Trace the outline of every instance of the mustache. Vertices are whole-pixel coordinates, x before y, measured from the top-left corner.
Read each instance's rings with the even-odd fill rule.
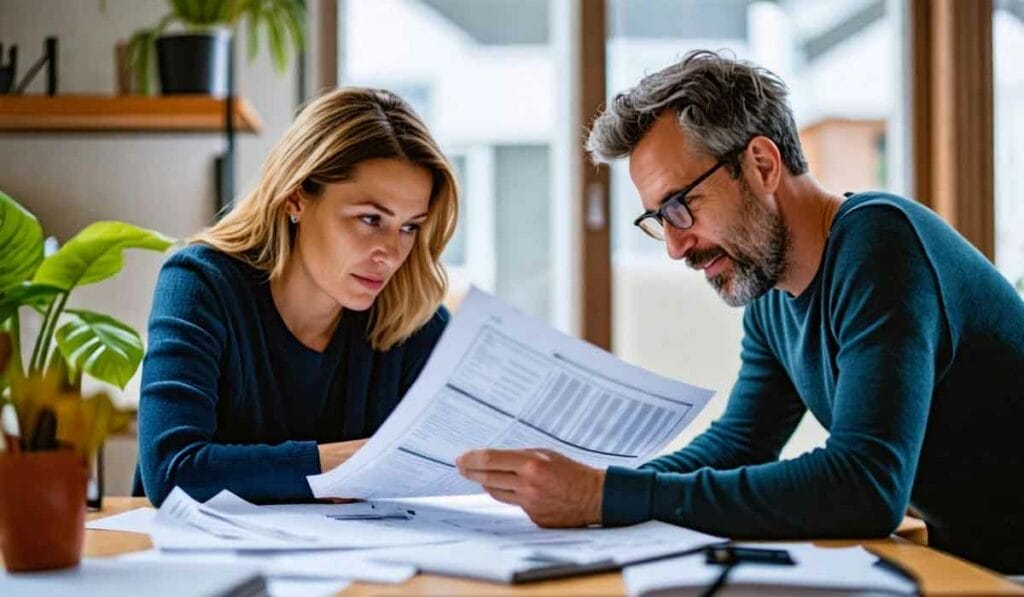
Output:
[[[703,269],[709,263],[721,256],[727,256],[727,253],[720,247],[713,247],[708,249],[696,250],[692,250],[686,257],[685,261],[688,267],[697,270]]]

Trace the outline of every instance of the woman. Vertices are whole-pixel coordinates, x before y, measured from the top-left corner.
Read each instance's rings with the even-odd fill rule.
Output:
[[[149,348],[144,362],[139,417],[139,471],[146,495],[158,506],[176,484],[201,501],[225,488],[254,503],[312,499],[306,476],[329,470],[344,461],[381,425],[420,372],[450,315],[440,305],[448,283],[439,259],[457,220],[457,185],[451,168],[422,122],[405,102],[385,90],[343,89],[325,95],[306,107],[268,156],[259,185],[236,208],[168,260],[160,273],[149,323]]]

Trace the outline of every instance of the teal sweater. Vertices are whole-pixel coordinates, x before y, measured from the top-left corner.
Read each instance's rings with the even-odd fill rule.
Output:
[[[630,524],[653,518],[728,537],[791,538],[884,536],[892,531],[912,504],[928,523],[931,544],[1002,570],[1024,572],[1024,447],[1024,301],[990,263],[931,211],[911,201],[883,193],[863,193],[848,198],[836,214],[816,277],[797,298],[775,289],[752,302],[745,311],[741,370],[722,417],[684,449],[649,462],[640,469],[609,468],[604,493],[604,525]],[[780,451],[807,409],[830,432],[826,446],[787,461],[778,461]]]
[[[368,312],[345,311],[330,343],[322,353],[307,348],[290,333],[273,304],[265,274],[214,249],[194,244],[173,255],[162,268],[156,287],[149,325],[148,351],[144,361],[138,422],[140,479],[150,500],[159,505],[176,484],[201,501],[226,488],[252,502],[302,501],[313,498],[305,476],[321,472],[317,444],[370,437],[385,420],[417,377],[450,317],[443,307],[409,339],[385,352],[373,351],[367,337]]]

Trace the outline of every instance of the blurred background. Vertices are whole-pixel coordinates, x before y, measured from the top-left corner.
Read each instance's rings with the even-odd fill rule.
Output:
[[[452,280],[451,305],[471,283],[570,334],[581,336],[637,365],[718,391],[710,407],[677,442],[683,444],[721,412],[739,365],[740,311],[724,306],[699,273],[666,258],[663,247],[631,226],[642,207],[623,162],[606,169],[589,165],[581,148],[589,122],[603,100],[697,48],[726,50],[770,68],[786,81],[811,172],[832,191],[883,189],[912,197],[936,209],[982,250],[1017,288],[1024,288],[1024,128],[1024,0],[479,0],[307,0],[303,50],[274,69],[272,51],[245,57],[251,30],[236,29],[235,88],[248,107],[233,150],[236,197],[257,183],[263,158],[304,102],[335,85],[383,86],[405,97],[421,114],[455,166],[464,190],[460,227],[445,256]],[[223,120],[188,131],[22,127],[0,95],[0,188],[37,214],[47,234],[62,242],[96,219],[121,219],[184,239],[212,222],[220,203],[215,162],[226,150]],[[152,26],[169,9],[165,0],[0,0],[0,44],[18,44],[27,66],[48,35],[58,37],[58,95],[109,97],[137,91],[119,70],[117,47],[141,27]],[[122,276],[75,292],[76,306],[101,308],[143,332],[162,255],[129,251]],[[136,439],[130,432],[107,441],[107,494],[127,495]],[[784,453],[793,456],[823,442],[825,432],[807,416]],[[138,403],[138,374],[117,399],[127,407]],[[951,38],[970,48],[947,56],[938,50]],[[23,90],[28,96],[47,93],[43,76]]]

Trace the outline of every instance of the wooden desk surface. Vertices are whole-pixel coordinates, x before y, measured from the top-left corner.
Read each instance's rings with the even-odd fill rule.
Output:
[[[821,541],[815,543],[825,546],[860,545],[901,565],[919,578],[922,591],[929,595],[1024,595],[1024,588],[986,569],[949,555],[899,538],[859,541]],[[418,575],[402,585],[377,585],[365,583],[354,583],[341,594],[346,596],[393,595],[442,595],[465,596],[500,595],[625,595],[625,587],[619,572],[577,578],[511,586],[430,575]],[[152,548],[148,535],[117,532],[87,530],[85,538],[85,556],[104,557]],[[149,505],[144,498],[109,497],[104,499],[104,510],[88,514],[90,520]]]

